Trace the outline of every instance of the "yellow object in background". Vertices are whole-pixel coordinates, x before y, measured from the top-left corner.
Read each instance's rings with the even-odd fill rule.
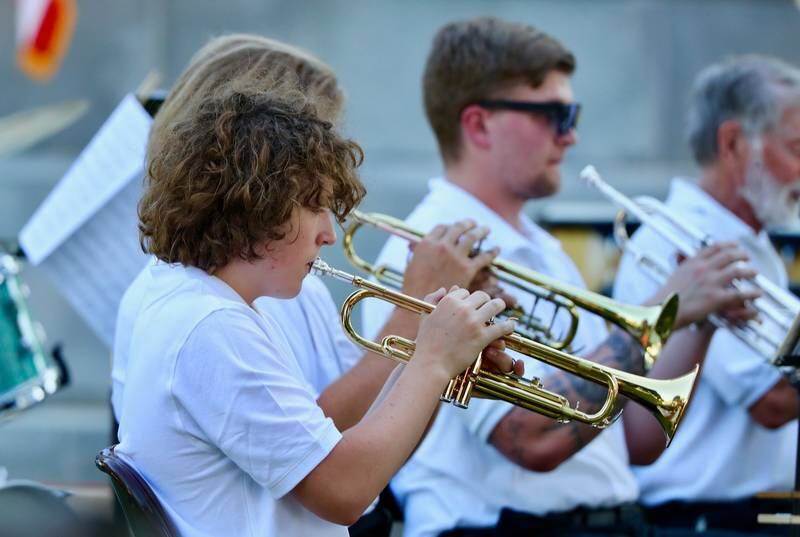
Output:
[[[608,284],[609,251],[607,251],[605,238],[591,227],[583,228],[571,226],[567,227],[550,227],[549,231],[560,241],[565,252],[574,261],[586,284],[588,289],[598,292],[602,291]],[[615,268],[616,260],[612,254],[611,260]]]

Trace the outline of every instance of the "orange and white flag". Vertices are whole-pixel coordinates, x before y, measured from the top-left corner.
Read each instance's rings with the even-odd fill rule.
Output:
[[[75,25],[77,9],[75,0],[16,0],[16,26],[17,60],[20,67],[28,76],[37,81],[47,81],[55,74],[68,47]]]

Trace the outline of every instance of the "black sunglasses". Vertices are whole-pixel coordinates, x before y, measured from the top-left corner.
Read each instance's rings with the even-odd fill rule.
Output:
[[[482,100],[475,104],[487,109],[498,110],[507,110],[539,113],[547,117],[555,127],[558,135],[562,136],[566,134],[571,130],[577,128],[580,113],[581,105],[577,103],[564,103],[555,101],[545,102],[515,101],[513,100]]]

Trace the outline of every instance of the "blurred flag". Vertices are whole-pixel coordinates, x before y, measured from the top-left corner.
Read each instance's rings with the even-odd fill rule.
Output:
[[[17,60],[20,67],[28,76],[38,81],[46,81],[54,75],[68,47],[74,28],[76,16],[76,0],[16,0],[16,26]]]

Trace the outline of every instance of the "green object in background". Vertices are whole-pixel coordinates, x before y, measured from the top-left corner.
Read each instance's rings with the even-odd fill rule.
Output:
[[[0,284],[0,400],[5,399],[6,392],[36,375],[33,352],[24,344],[18,320],[19,313],[16,303],[11,295],[10,281],[6,280]]]
[[[0,412],[10,409],[20,409],[43,400],[46,394],[54,392],[58,386],[58,373],[49,363],[48,357],[44,353],[41,337],[31,317],[24,299],[23,288],[17,276],[19,267],[12,256],[0,252]]]

